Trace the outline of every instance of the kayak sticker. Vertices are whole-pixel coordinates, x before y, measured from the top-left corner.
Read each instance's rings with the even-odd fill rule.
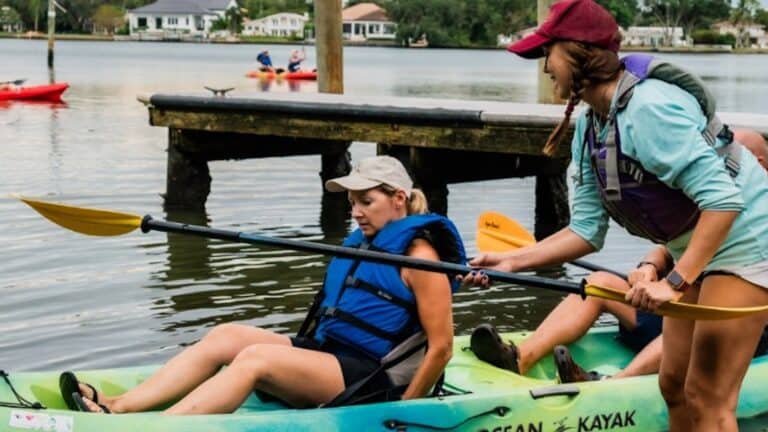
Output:
[[[553,427],[544,429],[544,422],[521,424],[509,424],[500,426],[490,429],[485,428],[478,431],[481,432],[567,432],[571,431],[576,432],[590,432],[629,428],[637,426],[635,419],[635,410],[619,411],[610,413],[582,416],[572,419],[565,417],[552,423]]]
[[[74,419],[72,416],[58,415],[50,415],[37,412],[31,412],[19,410],[12,410],[10,414],[9,426],[13,428],[36,431],[55,432],[73,432],[74,426]]]

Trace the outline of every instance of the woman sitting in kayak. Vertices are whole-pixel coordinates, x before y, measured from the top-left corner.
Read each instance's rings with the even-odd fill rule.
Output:
[[[301,70],[300,64],[306,59],[305,52],[297,50],[293,50],[290,57],[288,61],[287,68],[288,72],[297,72]]]
[[[727,129],[712,131],[699,100],[682,88],[659,79],[642,79],[640,65],[621,62],[617,54],[621,37],[614,17],[592,0],[564,0],[554,4],[547,19],[535,33],[510,46],[511,51],[527,58],[545,58],[544,71],[552,78],[557,95],[569,101],[565,117],[546,144],[545,153],[553,154],[567,129],[574,106],[584,100],[589,106],[576,122],[571,152],[576,174],[571,225],[536,244],[505,255],[481,256],[474,264],[510,272],[566,262],[602,248],[610,216],[634,234],[666,245],[676,263],[663,280],[635,282],[625,297],[634,306],[653,313],[664,303],[675,300],[702,305],[729,307],[746,307],[768,305],[768,177],[753,155],[732,144]],[[768,317],[767,313],[724,321],[694,321],[664,317],[662,362],[659,374],[660,389],[669,409],[670,430],[737,430],[735,409],[740,387]],[[618,91],[633,84],[631,96]],[[467,276],[479,284],[478,277]]]
[[[623,369],[610,378],[619,378],[658,373],[661,362],[662,348],[661,338],[662,328],[662,316],[635,309],[627,304],[598,297],[588,297],[584,299],[576,295],[569,295],[549,314],[532,335],[526,338],[519,345],[503,342],[493,324],[482,324],[476,327],[471,336],[471,348],[478,358],[494,365],[523,375],[544,356],[553,353],[557,373],[560,383],[567,383],[603,379],[602,375],[584,370],[572,359],[568,350],[563,346],[582,338],[602,313],[609,313],[615,316],[619,323],[619,341],[636,354],[632,361]],[[631,286],[640,281],[655,281],[663,278],[674,265],[668,250],[661,246],[650,251],[629,274],[627,281],[613,274],[601,272],[591,274],[587,279],[590,284],[612,288],[627,292]],[[734,140],[740,143],[756,157],[760,165],[768,172],[768,142],[755,130],[735,129]],[[768,328],[766,328],[754,356],[763,355],[768,347]]]
[[[63,373],[60,381],[62,394],[70,408],[87,411],[123,413],[144,411],[171,404],[165,414],[196,414],[229,413],[237,409],[254,390],[265,392],[295,407],[312,407],[329,402],[353,383],[370,376],[379,369],[381,359],[401,342],[423,331],[429,347],[420,364],[411,370],[412,379],[402,395],[403,400],[425,396],[438,379],[452,354],[453,328],[451,315],[452,292],[459,286],[445,275],[358,260],[334,258],[329,264],[318,309],[312,318],[317,317],[314,331],[298,337],[290,337],[267,330],[238,324],[219,324],[197,343],[181,352],[140,385],[119,396],[107,396],[85,383],[80,383],[71,372]],[[344,242],[344,246],[366,248],[429,260],[464,261],[464,249],[456,228],[443,216],[428,214],[424,194],[412,187],[412,181],[401,163],[392,157],[379,156],[362,160],[350,175],[327,181],[326,188],[332,192],[347,191],[358,228]],[[373,377],[372,386],[389,386],[387,375]]]
[[[259,69],[261,71],[273,71],[275,70],[268,50],[263,50],[257,55],[256,59],[260,66]]]

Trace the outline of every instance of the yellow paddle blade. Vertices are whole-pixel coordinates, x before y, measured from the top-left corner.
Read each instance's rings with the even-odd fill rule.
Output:
[[[142,217],[138,215],[107,210],[80,207],[38,200],[18,196],[16,197],[27,204],[47,219],[63,227],[79,233],[96,236],[116,236],[130,232],[141,226]]]
[[[526,246],[536,242],[534,236],[516,221],[500,213],[491,211],[488,211],[481,214],[478,219],[477,226],[477,235],[476,242],[479,250],[485,252],[502,252]]]
[[[657,311],[659,315],[675,318],[694,320],[721,320],[739,318],[761,312],[768,311],[768,305],[755,307],[733,308],[710,306],[677,302],[671,302],[661,305]],[[625,293],[611,288],[592,285],[588,285],[584,287],[586,295],[627,303],[625,300]]]

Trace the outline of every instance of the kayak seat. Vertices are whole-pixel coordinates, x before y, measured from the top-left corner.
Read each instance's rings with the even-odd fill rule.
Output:
[[[424,332],[420,331],[399,344],[381,359],[379,368],[364,378],[349,386],[331,401],[320,406],[325,408],[400,400],[424,358],[427,348],[427,340]],[[444,372],[438,380],[431,393],[432,397],[454,394],[443,387]],[[381,382],[390,382],[389,386],[382,386]]]
[[[332,400],[318,407],[325,408],[400,400],[402,395],[412,380],[413,376],[423,360],[427,347],[426,336],[423,331],[413,335],[398,345],[384,357],[380,360],[380,366],[367,376],[349,386]],[[263,403],[277,402],[287,406],[291,405],[270,394],[258,390],[254,392]],[[442,386],[443,376],[442,374],[431,396],[441,396],[453,394]]]

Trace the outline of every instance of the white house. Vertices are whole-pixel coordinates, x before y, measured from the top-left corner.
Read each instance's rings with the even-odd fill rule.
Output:
[[[755,23],[744,23],[743,29],[749,37],[750,45],[755,48],[768,48],[768,36],[763,25]],[[722,34],[731,34],[739,38],[740,30],[742,29],[727,21],[721,21],[723,22],[718,22],[712,25],[712,28]]]
[[[622,45],[629,46],[645,46],[649,47],[668,46],[679,47],[689,45],[684,36],[684,32],[682,27],[673,27],[651,26],[647,27],[631,26],[625,31],[623,31],[623,36]]]
[[[17,11],[9,6],[2,6],[0,9],[0,31],[5,32],[21,32],[23,28],[21,19]]]
[[[304,28],[309,19],[307,12],[303,15],[295,13],[278,13],[276,14],[253,20],[245,20],[243,24],[242,34],[248,36],[279,36],[277,37],[302,36],[304,33]]]
[[[227,10],[238,7],[237,0],[159,0],[154,3],[128,11],[127,16],[131,36],[144,34],[157,36],[161,38],[171,38],[183,35],[205,37],[209,34],[212,23],[218,19],[223,18]]]
[[[385,10],[379,6],[373,3],[360,3],[342,10],[343,31],[342,31],[344,39],[355,41],[364,41],[374,39],[386,39],[391,40],[395,39],[396,33],[396,24],[389,19]]]

